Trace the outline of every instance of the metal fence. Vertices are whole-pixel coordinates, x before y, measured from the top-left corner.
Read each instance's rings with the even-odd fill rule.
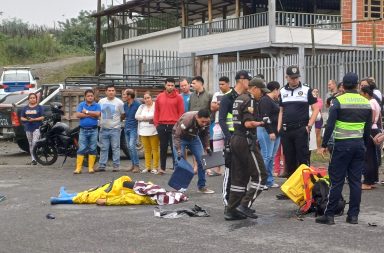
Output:
[[[357,50],[352,51],[321,54],[314,56],[305,56],[304,61],[304,66],[299,66],[304,70],[303,81],[307,83],[312,87],[318,88],[322,97],[325,98],[328,91],[327,84],[330,79],[335,79],[338,83],[347,72],[354,72],[358,74],[361,79],[365,77],[374,77],[380,90],[384,89],[384,75],[382,74],[384,70],[384,50],[378,50],[376,53],[372,50]],[[236,71],[241,69],[248,70],[252,75],[263,74],[267,81],[277,80],[281,84],[285,82],[284,78],[286,68],[291,65],[299,65],[299,57],[297,53],[293,55],[270,58],[246,59],[235,62],[223,62],[218,65],[218,76],[228,76],[234,85]]]
[[[263,13],[258,13],[237,18],[231,18],[215,21],[209,23],[205,23],[188,26],[186,27],[182,27],[182,38],[190,38],[220,33],[240,30],[245,29],[254,28],[268,25],[268,12],[261,12]]]
[[[268,17],[268,11],[259,13],[248,15],[237,18],[230,18],[206,23],[198,24],[182,27],[182,38],[191,38],[208,35],[239,30],[259,27],[264,26],[268,26],[269,22]],[[316,29],[341,29],[341,24],[335,24],[341,22],[341,15],[332,15],[308,13],[287,12],[277,11],[276,14],[276,26],[293,27],[309,27],[312,25],[316,24]]]
[[[124,49],[123,57],[123,74],[128,75],[145,75],[168,76],[192,76],[193,72],[194,63],[193,62],[193,57],[180,57],[177,51],[151,50],[143,49]]]
[[[341,22],[341,15],[332,15],[320,14],[306,13],[290,12],[286,12],[276,11],[276,25],[279,26],[307,27],[316,24],[316,29],[341,29],[341,24],[336,24]]]

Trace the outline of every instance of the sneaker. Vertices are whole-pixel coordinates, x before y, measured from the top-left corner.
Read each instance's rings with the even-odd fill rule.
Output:
[[[201,187],[203,188],[199,188],[198,191],[201,193],[207,194],[211,194],[216,193],[214,191],[209,189],[206,187]]]
[[[153,169],[149,172],[156,175],[158,174],[158,170],[157,169]]]
[[[148,169],[145,169],[141,170],[141,173],[145,174],[146,173],[150,172],[150,170]]]
[[[279,188],[280,186],[276,183],[273,184],[267,187],[272,188]]]
[[[262,190],[268,190],[270,188],[268,186],[264,185],[262,188]]]
[[[113,167],[112,172],[119,172],[120,170],[120,168],[118,167]]]
[[[37,165],[37,162],[34,160],[32,160],[31,164],[33,165]]]
[[[105,172],[106,171],[106,167],[102,166],[100,166],[94,170],[96,171],[94,172]]]
[[[184,193],[188,190],[185,188],[180,188],[178,191],[178,192],[183,193]]]

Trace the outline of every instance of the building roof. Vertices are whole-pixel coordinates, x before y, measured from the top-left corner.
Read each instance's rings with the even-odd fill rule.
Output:
[[[151,15],[154,16],[166,13],[171,14],[176,14],[178,18],[181,18],[181,0],[131,0],[126,3],[112,7],[99,12],[92,15],[93,17],[104,16],[111,16],[118,15],[124,12],[136,13],[143,16],[147,16]],[[189,21],[201,20],[202,13],[207,11],[208,7],[208,0],[189,0],[183,2],[187,2],[188,16]],[[235,9],[235,0],[212,0],[212,16],[214,17],[223,16],[223,8],[227,8],[227,13],[234,13]],[[253,0],[246,0],[242,2],[248,3],[247,2],[251,3]],[[263,1],[268,2],[268,0],[261,0]]]

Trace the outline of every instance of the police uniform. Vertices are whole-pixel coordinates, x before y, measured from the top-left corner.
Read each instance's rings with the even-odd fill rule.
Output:
[[[234,101],[233,108],[233,112],[234,132],[230,142],[232,153],[231,176],[231,181],[230,192],[227,210],[228,214],[239,214],[239,208],[247,212],[254,212],[250,208],[258,195],[262,192],[265,186],[267,175],[265,167],[255,136],[256,130],[255,128],[251,129],[245,127],[245,122],[250,121],[256,121],[259,117],[257,107],[257,103],[253,97],[249,94],[243,94]],[[255,214],[246,217],[257,218]],[[250,182],[248,187],[248,191],[247,188],[248,182]]]
[[[285,176],[288,177],[294,173],[296,169],[302,164],[307,164],[308,166],[310,162],[309,143],[309,135],[307,131],[307,126],[310,118],[309,115],[309,107],[317,102],[317,99],[312,94],[312,90],[306,85],[301,83],[295,88],[291,89],[288,83],[280,90],[280,97],[279,101],[280,105],[283,109],[281,135],[281,140],[285,157],[286,167]],[[291,75],[292,68],[299,76],[299,70],[292,67],[287,68],[287,74]]]
[[[365,150],[366,152],[365,143],[370,138],[371,118],[371,109],[370,102],[355,90],[346,90],[345,94],[339,96],[334,99],[329,111],[329,116],[322,144],[325,149],[333,131],[335,143],[328,171],[331,183],[328,203],[324,215],[316,219],[316,223],[330,224],[334,224],[333,216],[341,195],[346,176],[349,182],[350,192],[349,209],[348,211],[347,222],[357,225],[357,218],[360,210],[361,194],[361,183],[362,171],[364,164]],[[357,75],[353,73],[347,73],[342,82],[357,85],[358,79]]]
[[[239,95],[234,88],[231,92],[226,94],[223,98],[220,103],[219,114],[219,124],[221,128],[225,138],[225,147],[224,151],[225,161],[225,169],[223,182],[222,193],[223,203],[226,208],[228,205],[231,181],[231,170],[230,170],[232,162],[232,156],[230,147],[229,143],[232,135],[234,131],[233,118],[232,109],[233,111],[233,104],[236,99]],[[235,80],[244,79],[251,79],[251,75],[245,70],[241,70],[236,73]]]

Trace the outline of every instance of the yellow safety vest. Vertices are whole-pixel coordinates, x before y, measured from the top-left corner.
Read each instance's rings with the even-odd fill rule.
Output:
[[[336,120],[334,131],[334,139],[343,139],[362,138],[364,133],[365,121],[363,122],[349,122],[338,120]],[[347,110],[350,112],[346,112],[346,109],[358,110],[363,109],[371,109],[370,103],[367,99],[360,95],[356,93],[346,93],[336,98],[340,104],[339,118],[344,113],[350,113],[351,110]]]

